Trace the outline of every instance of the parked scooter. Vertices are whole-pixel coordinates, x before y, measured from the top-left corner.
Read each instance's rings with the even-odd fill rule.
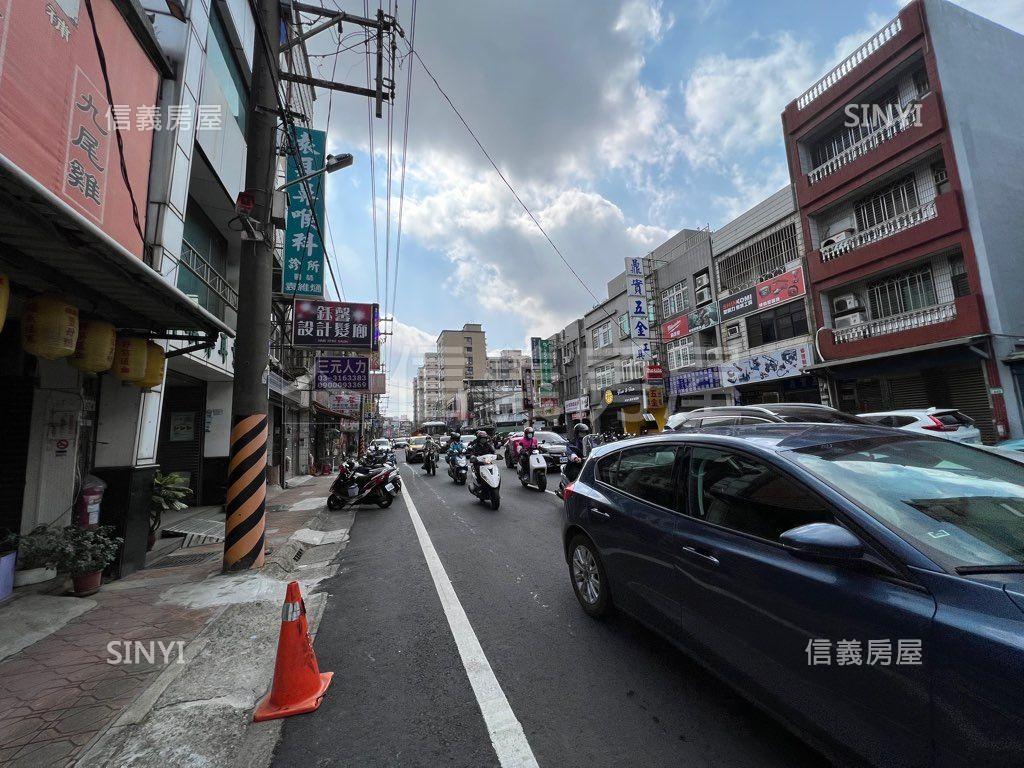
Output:
[[[524,488],[531,484],[535,485],[540,492],[545,492],[547,484],[547,462],[539,449],[533,449],[528,456],[520,455],[516,468],[518,477]]]
[[[500,487],[501,477],[495,454],[485,454],[472,459],[475,471],[468,473],[468,489],[475,496],[486,503],[490,503],[493,510],[498,510],[500,503]]]
[[[331,487],[327,501],[328,510],[337,511],[361,504],[374,504],[383,509],[392,505],[395,495],[401,491],[400,475],[396,467],[386,464],[379,467],[368,467],[350,460],[344,463]]]

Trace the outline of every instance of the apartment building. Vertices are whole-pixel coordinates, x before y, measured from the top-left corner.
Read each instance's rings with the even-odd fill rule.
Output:
[[[441,393],[441,378],[440,355],[436,352],[425,352],[423,364],[417,368],[417,373],[413,380],[414,423],[419,424],[425,421],[440,420],[444,418],[444,403]]]
[[[555,351],[555,371],[554,378],[557,395],[563,411],[555,425],[567,430],[580,421],[589,422],[590,400],[586,383],[587,337],[583,318],[573,321],[551,337]]]
[[[1024,314],[1024,275],[1018,255],[1024,236],[1024,220],[1017,211],[1024,182],[1024,96],[1016,85],[1024,68],[1024,37],[943,0],[915,0],[855,51],[786,107],[782,117],[789,165],[798,205],[814,314],[819,320],[816,336],[819,360],[811,369],[825,380],[836,406],[851,412],[931,405],[957,407],[975,419],[986,441],[1021,433]]]
[[[442,330],[437,339],[437,350],[439,369],[439,394],[446,416],[461,422],[466,420],[468,416],[466,409],[467,399],[465,395],[469,380],[487,378],[488,368],[486,345],[486,335],[481,324],[466,323],[460,330]]]
[[[822,402],[818,379],[804,371],[814,362],[813,349],[814,322],[807,290],[802,229],[792,185],[788,185],[715,231],[712,243],[720,338],[722,346],[717,381],[734,404],[756,404],[776,402]]]
[[[652,303],[658,335],[658,362],[663,370],[666,401],[668,413],[699,407],[724,404],[725,398],[717,373],[720,345],[718,334],[718,308],[712,272],[711,233],[706,229],[684,229],[653,250],[648,259],[651,266],[649,279],[655,289],[656,300]]]
[[[494,355],[487,356],[487,378],[494,380],[521,380],[523,369],[530,367],[530,358],[518,349],[501,350]]]

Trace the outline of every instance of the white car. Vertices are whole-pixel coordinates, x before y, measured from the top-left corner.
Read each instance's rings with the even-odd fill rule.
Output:
[[[960,443],[981,444],[981,434],[970,417],[955,409],[930,407],[926,409],[908,409],[859,414],[859,417],[876,424],[913,432],[932,435]]]

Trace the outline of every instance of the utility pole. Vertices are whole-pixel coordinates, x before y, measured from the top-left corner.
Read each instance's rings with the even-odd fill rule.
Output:
[[[278,0],[257,0],[260,18],[256,22],[270,32],[265,37],[255,34],[252,83],[248,116],[246,186],[256,196],[252,216],[260,226],[243,239],[234,360],[233,392],[223,570],[227,572],[261,567],[264,560],[264,543],[268,433],[268,386],[272,304],[272,277],[275,230],[271,223],[272,198],[277,167],[277,78],[279,66],[279,39],[280,13]]]

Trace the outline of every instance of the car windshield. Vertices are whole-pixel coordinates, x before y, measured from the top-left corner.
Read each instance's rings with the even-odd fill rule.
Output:
[[[426,436],[422,437],[414,437],[409,440],[409,445],[417,447],[422,447],[426,441]]]
[[[560,435],[556,433],[547,431],[539,431],[535,433],[535,437],[539,442],[544,443],[565,444],[567,441]]]
[[[864,420],[856,416],[837,411],[821,408],[806,408],[790,409],[778,409],[777,414],[784,422],[803,423],[846,424],[863,424]]]
[[[855,502],[858,506],[939,564],[950,569],[967,566],[1024,565],[1024,466],[1001,456],[948,441],[902,435],[828,444],[790,452],[785,455]]]

